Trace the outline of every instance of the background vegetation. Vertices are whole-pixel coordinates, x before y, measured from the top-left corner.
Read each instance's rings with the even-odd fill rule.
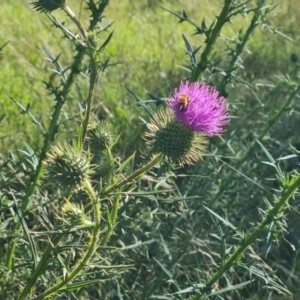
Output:
[[[252,85],[233,83],[227,89],[227,99],[232,120],[222,138],[211,138],[208,153],[194,166],[173,171],[176,177],[169,179],[178,189],[171,198],[169,193],[156,198],[137,196],[134,201],[126,206],[126,213],[120,212],[120,225],[112,237],[111,246],[124,246],[124,251],[108,252],[105,263],[113,265],[128,264],[130,268],[117,276],[100,287],[95,285],[76,294],[68,294],[56,299],[74,299],[93,295],[94,299],[143,299],[161,287],[160,293],[182,290],[205,274],[204,267],[213,268],[214,262],[219,258],[217,234],[226,237],[228,244],[234,245],[235,237],[230,238],[231,229],[221,228],[219,222],[204,211],[203,205],[209,206],[244,232],[258,222],[265,206],[264,200],[273,201],[281,185],[273,167],[262,162],[269,160],[262,148],[253,141],[258,138],[275,160],[295,153],[300,150],[299,135],[299,95],[288,101],[299,76],[298,71],[300,55],[298,19],[300,8],[297,0],[277,0],[275,9],[263,25],[256,28],[240,58],[236,75]],[[120,135],[115,151],[122,157],[128,157],[134,148],[138,153],[136,163],[140,160],[144,150],[142,134],[145,130],[140,118],[148,118],[146,111],[136,104],[136,100],[128,93],[127,87],[143,99],[149,98],[147,91],[158,97],[167,98],[170,90],[177,86],[181,79],[189,77],[189,73],[182,67],[188,59],[184,49],[183,32],[195,46],[205,42],[201,36],[192,36],[193,30],[185,23],[178,24],[178,19],[160,6],[179,13],[184,9],[190,18],[200,23],[203,18],[210,24],[222,9],[222,1],[216,0],[158,1],[125,1],[110,1],[103,24],[113,21],[114,35],[104,54],[113,65],[102,74],[97,88],[95,111],[100,119],[107,120]],[[61,54],[61,64],[67,64],[73,54],[69,44],[51,24],[47,16],[39,14],[28,7],[28,1],[18,1],[2,0],[0,15],[0,46],[9,40],[9,44],[2,50],[3,56],[0,65],[0,153],[13,153],[18,157],[26,142],[35,150],[41,147],[42,139],[38,129],[9,97],[15,99],[30,110],[44,125],[48,124],[50,113],[53,107],[42,81],[47,79],[53,68],[46,59],[45,46],[56,55]],[[297,195],[284,219],[285,229],[277,233],[278,244],[258,241],[247,255],[249,266],[255,261],[260,270],[275,271],[278,281],[283,283],[294,296],[300,295],[299,282],[299,216]],[[80,116],[78,112],[88,89],[87,76],[82,76],[76,83],[76,88],[72,92],[72,101],[65,106],[65,128],[61,128],[57,140],[71,140],[76,134],[76,126]],[[239,31],[247,28],[252,15],[234,17],[232,22],[224,27],[216,47],[214,60],[221,58],[224,65],[228,59],[227,46],[235,43]],[[263,275],[245,289],[229,293],[226,299],[280,299],[293,297],[279,294],[274,287],[270,288],[267,277]],[[284,174],[299,169],[299,159],[292,157],[279,162]],[[231,282],[237,284],[249,278],[249,274],[241,269],[232,275]],[[77,11],[80,1],[68,0],[69,5],[80,15],[83,23],[87,22],[86,11]],[[221,79],[207,75],[205,79],[218,87]],[[62,11],[54,11],[53,16],[63,17]],[[177,299],[187,299],[179,295]]]
[[[181,68],[187,58],[183,50],[184,44],[181,33],[191,36],[193,32],[186,23],[178,24],[178,20],[169,13],[161,9],[159,5],[180,12],[183,8],[195,21],[205,18],[209,23],[221,9],[221,1],[204,1],[200,4],[196,1],[131,1],[111,2],[106,12],[105,22],[114,22],[114,37],[106,50],[107,55],[116,65],[102,75],[101,82],[96,96],[101,107],[100,112],[102,118],[108,118],[121,130],[124,143],[130,145],[139,139],[140,131],[131,131],[131,127],[141,128],[138,115],[143,113],[124,87],[129,88],[146,99],[146,90],[158,96],[167,97],[171,88],[177,85],[180,79],[188,77],[188,73]],[[28,123],[25,118],[20,118],[14,104],[9,100],[8,96],[18,100],[25,106],[29,104],[33,113],[38,112],[41,117],[47,113],[49,107],[42,81],[46,79],[51,67],[45,58],[45,51],[43,47],[48,47],[54,53],[61,53],[62,61],[72,58],[72,53],[69,44],[58,35],[53,34],[53,28],[49,23],[46,16],[36,14],[28,5],[29,1],[20,1],[16,3],[4,0],[0,14],[3,25],[1,29],[1,45],[9,40],[1,65],[1,106],[6,117],[2,122],[2,131],[7,137],[1,141],[1,151],[6,150],[20,149],[25,139],[33,147],[39,140],[36,128]],[[293,67],[290,57],[292,53],[298,53],[299,45],[299,31],[296,20],[299,9],[296,0],[276,2],[277,7],[273,15],[268,18],[269,23],[290,38],[286,38],[259,27],[254,33],[243,56],[243,69],[239,71],[246,79],[257,81],[261,79],[267,81],[276,75],[284,74]],[[251,16],[237,17],[234,24],[227,25],[221,34],[232,38],[235,31],[246,26]],[[81,90],[73,93],[74,105],[82,100],[87,85],[79,84]],[[240,91],[233,90],[229,99],[234,99],[235,103],[239,102],[236,95],[240,95]],[[70,1],[73,10],[78,9],[77,1]],[[56,11],[53,15],[60,16],[62,12]]]

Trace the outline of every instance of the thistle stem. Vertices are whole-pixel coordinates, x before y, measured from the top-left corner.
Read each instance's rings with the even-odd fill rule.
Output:
[[[248,247],[254,243],[258,238],[266,229],[269,224],[274,221],[274,218],[282,211],[284,206],[295,193],[300,185],[300,174],[298,176],[291,180],[288,187],[284,190],[282,195],[276,202],[273,208],[270,209],[265,217],[258,227],[243,241],[241,245],[236,248],[236,249],[219,269],[217,272],[215,272],[207,281],[205,286],[210,287],[219,280],[230,267],[238,260]],[[196,295],[192,300],[198,300],[202,299],[202,295]]]
[[[88,39],[88,35],[86,31],[84,29],[81,23],[77,18],[73,11],[71,10],[69,6],[65,5],[63,9],[65,12],[72,20],[76,25],[81,33],[85,41],[89,40]]]
[[[100,246],[105,246],[107,243],[109,239],[112,234],[115,223],[116,222],[117,214],[119,207],[120,198],[122,198],[118,195],[114,198],[113,202],[113,206],[111,215],[111,219],[109,220],[108,229],[106,232],[104,237],[100,244]]]
[[[97,66],[96,57],[93,49],[89,47],[90,56],[91,60],[91,70],[90,79],[89,92],[87,102],[87,108],[84,121],[83,123],[82,144],[83,144],[86,134],[89,121],[90,117],[93,100],[94,96],[94,92],[97,80]],[[78,28],[82,35],[87,45],[89,45],[88,40],[88,35],[86,31],[84,29],[81,23],[71,9],[66,5],[64,8],[64,10],[68,16],[72,19]]]
[[[208,38],[206,42],[206,47],[203,52],[202,52],[200,61],[192,72],[191,79],[191,81],[197,81],[201,75],[204,70],[206,69],[210,54],[219,35],[221,31],[222,27],[227,20],[227,16],[229,11],[230,11],[230,6],[232,2],[232,0],[225,0],[225,3],[223,7],[222,11],[218,17],[217,18],[217,22]]]
[[[144,173],[150,169],[162,160],[162,155],[158,155],[154,157],[153,157],[151,161],[143,167],[139,169],[119,183],[108,188],[107,188],[105,192],[112,191],[117,189]],[[120,196],[118,194],[113,201],[113,206],[111,216],[111,220],[109,220],[108,229],[106,232],[104,239],[101,242],[101,246],[102,246],[106,245],[113,231],[113,230],[116,220],[119,207]]]
[[[32,298],[32,300],[37,300],[46,299],[56,294],[62,288],[79,274],[87,264],[90,259],[96,250],[97,248],[98,237],[100,230],[100,222],[101,218],[100,207],[100,202],[96,194],[89,181],[87,179],[84,184],[84,188],[89,197],[90,200],[94,208],[94,225],[92,234],[88,248],[88,250],[85,254],[82,260],[78,262],[68,276],[62,281],[61,281],[51,288],[43,293],[36,297]]]
[[[95,58],[93,53],[94,51],[90,49],[91,63],[91,70],[90,79],[89,92],[87,102],[87,107],[85,117],[83,124],[82,143],[83,144],[87,131],[89,121],[91,112],[94,95],[95,88],[97,80],[98,75],[96,63]]]
[[[80,64],[83,57],[83,52],[79,52],[76,56],[72,65],[71,71],[65,81],[63,81],[63,88],[61,92],[56,94],[56,103],[53,115],[52,116],[50,125],[44,138],[44,142],[36,169],[31,179],[30,183],[22,200],[21,210],[24,214],[28,207],[30,202],[30,198],[34,192],[43,173],[43,162],[50,147],[53,141],[58,129],[61,112],[71,88],[78,70]],[[11,268],[13,264],[13,260],[14,254],[16,247],[17,239],[13,240],[8,252],[6,263],[7,268]],[[19,230],[21,226],[20,222],[16,227],[15,231]]]
[[[117,189],[144,173],[160,162],[163,158],[163,156],[159,154],[159,155],[153,157],[151,161],[147,164],[141,168],[136,171],[128,177],[123,180],[120,182],[107,188],[105,191],[106,193]]]

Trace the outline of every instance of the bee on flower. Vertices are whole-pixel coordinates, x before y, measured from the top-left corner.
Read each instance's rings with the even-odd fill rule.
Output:
[[[171,94],[167,103],[168,107],[160,110],[153,116],[151,121],[147,124],[148,130],[145,136],[150,150],[153,154],[160,154],[170,161],[181,165],[188,164],[192,164],[199,160],[207,145],[207,136],[219,135],[224,131],[223,126],[230,122],[227,110],[227,104],[225,99],[219,95],[218,91],[208,85],[198,82],[183,81],[178,88],[174,90]]]
[[[181,81],[179,88],[176,88],[171,94],[169,98],[168,105],[173,111],[176,119],[184,123],[188,127],[193,129],[198,132],[201,132],[209,136],[219,135],[224,131],[223,126],[230,123],[226,100],[221,96],[220,96],[218,91],[211,86],[198,82],[192,82],[188,81]]]
[[[182,95],[179,95],[178,99],[179,109],[182,111],[184,111],[186,108],[190,100],[190,97],[189,96],[185,94],[180,94]]]

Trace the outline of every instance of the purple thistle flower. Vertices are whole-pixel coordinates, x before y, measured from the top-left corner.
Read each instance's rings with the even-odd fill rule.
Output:
[[[180,82],[180,87],[176,89],[171,93],[168,105],[174,112],[176,120],[183,122],[186,126],[191,128],[198,132],[202,132],[209,136],[219,135],[224,131],[222,127],[230,122],[228,113],[227,112],[227,104],[225,99],[221,96],[217,90],[210,86],[199,82],[191,83],[189,80]]]

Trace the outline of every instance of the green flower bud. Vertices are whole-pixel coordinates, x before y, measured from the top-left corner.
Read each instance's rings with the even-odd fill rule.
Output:
[[[47,173],[49,180],[57,184],[61,189],[70,188],[81,186],[84,180],[88,179],[92,172],[90,168],[90,158],[87,153],[82,150],[76,148],[69,145],[65,143],[65,144],[52,147],[51,151],[48,155],[48,157],[45,163],[47,166]]]
[[[61,220],[69,226],[74,226],[87,225],[91,224],[91,222],[85,214],[84,211],[84,207],[72,203],[68,201],[62,206],[62,215]]]
[[[110,149],[114,145],[116,138],[112,128],[109,124],[105,122],[101,122],[99,123],[93,122],[89,127],[89,129],[87,135],[87,140],[92,154],[96,156],[106,149]]]
[[[147,145],[151,147],[152,154],[163,154],[168,159],[173,162],[181,165],[186,164],[192,164],[198,160],[205,148],[207,142],[204,134],[195,131],[191,128],[187,127],[183,122],[174,119],[174,115],[170,109],[162,109],[155,114],[150,123],[146,124],[149,130],[146,134]]]
[[[32,2],[31,5],[32,5],[34,9],[43,13],[50,13],[55,10],[60,8],[64,8],[65,6],[66,0],[38,0],[40,1]]]
[[[99,46],[100,39],[98,37],[95,33],[90,33],[88,36],[88,40],[89,44],[92,48],[97,49]]]

